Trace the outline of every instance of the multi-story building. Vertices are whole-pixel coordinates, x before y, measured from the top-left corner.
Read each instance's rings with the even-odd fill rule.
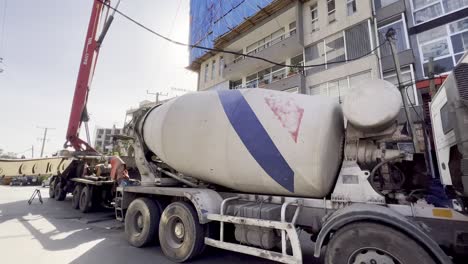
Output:
[[[236,55],[212,52],[201,54],[192,50],[190,68],[199,73],[198,90],[249,88],[262,88],[309,94],[321,93],[337,97],[339,101],[352,86],[364,79],[380,77],[379,63],[377,52],[372,52],[376,46],[374,38],[374,28],[372,2],[367,0],[357,0],[337,1],[333,0],[289,1],[275,0],[262,7],[251,1],[243,1],[228,13],[211,15],[216,22],[211,24],[204,18],[206,35],[196,33],[200,24],[192,21],[191,36],[191,44],[211,44],[203,37],[210,36],[215,48],[238,52],[264,58],[284,65],[307,65],[305,71],[273,64],[257,59]],[[238,24],[223,31],[216,30],[216,25],[225,20],[229,25],[229,15],[236,11],[240,13],[250,12],[250,16],[238,20]],[[199,5],[201,1],[193,1],[192,6],[192,19],[196,20],[197,10],[211,10]],[[336,63],[347,59],[348,63]],[[201,39],[194,38],[194,34],[202,37]],[[211,35],[222,32],[217,36]],[[210,31],[210,26],[215,29]]]
[[[462,55],[468,48],[468,1],[464,0],[374,0],[375,16],[377,22],[379,34],[379,41],[382,41],[387,30],[392,27],[396,32],[396,42],[403,74],[401,82],[405,83],[415,83],[411,90],[415,91],[417,86],[419,96],[411,97],[416,105],[421,105],[426,108],[425,114],[428,115],[428,102],[430,101],[429,82],[420,80],[430,78],[429,67],[430,59],[433,58],[433,74],[445,76],[451,70]],[[396,83],[393,62],[389,48],[381,48],[381,65],[384,78]],[[436,79],[436,84],[440,84],[442,79]]]
[[[250,1],[226,1],[233,5],[228,5],[221,0],[217,5],[215,1],[192,1],[191,8],[192,21],[190,43],[252,55],[282,64],[311,66],[302,71],[273,64],[263,61],[243,56],[192,49],[189,68],[199,73],[198,90],[248,88],[263,88],[311,94],[325,94],[336,97],[339,101],[353,86],[366,79],[382,78],[398,85],[393,58],[389,44],[386,40],[386,35],[390,28],[395,31],[396,45],[402,73],[400,83],[407,84],[407,91],[411,104],[418,105],[422,102],[421,96],[416,96],[416,85],[409,85],[428,76],[428,65],[430,56],[434,58],[434,73],[442,74],[451,70],[468,46],[468,0],[311,0],[307,1],[293,0],[252,0]]]
[[[112,136],[115,135],[121,135],[122,133],[122,129],[118,128],[117,129],[115,125],[111,128],[96,128],[95,133],[94,147],[99,151],[104,152],[104,153],[111,152],[113,147]]]

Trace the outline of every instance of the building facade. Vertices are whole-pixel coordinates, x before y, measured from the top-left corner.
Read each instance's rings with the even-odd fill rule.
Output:
[[[198,60],[192,60],[190,68],[199,73],[198,90],[250,88],[261,88],[308,94],[324,94],[335,97],[340,101],[352,86],[366,79],[381,78],[378,54],[375,48],[377,44],[374,37],[375,31],[372,1],[366,0],[349,0],[345,1],[323,0],[297,1],[273,1],[214,40],[215,48],[256,56],[282,64],[277,65],[253,58],[223,53],[207,53]],[[284,66],[282,65],[306,65],[304,69]],[[200,4],[192,1],[192,5]],[[337,63],[341,61],[349,61],[345,63]]]
[[[233,0],[231,9],[227,10],[208,5],[207,10],[221,10],[220,15],[215,12],[209,13],[212,20],[206,20],[205,31],[209,32],[202,36],[211,36],[212,44],[214,48],[252,55],[285,65],[303,65],[307,66],[304,70],[276,65],[260,60],[232,54],[209,52],[192,56],[189,68],[199,73],[198,90],[250,88],[262,88],[309,94],[325,94],[341,100],[351,88],[366,79],[382,78],[398,85],[392,52],[385,37],[391,28],[395,33],[395,40],[402,76],[400,83],[405,84],[410,102],[415,105],[420,105],[422,100],[416,91],[416,81],[427,78],[429,58],[434,58],[434,74],[443,74],[450,71],[464,52],[468,49],[468,0],[329,0],[289,1],[285,0],[261,1],[263,6],[257,4],[257,9],[246,1]],[[191,35],[191,44],[206,43],[207,39],[196,39]],[[216,31],[216,24],[224,23],[229,27]],[[192,7],[199,6],[202,1],[192,1]],[[196,26],[192,26],[191,32],[196,30]],[[231,18],[237,14],[237,20]],[[246,12],[250,16],[242,16]]]
[[[116,128],[116,126],[111,127],[113,128],[96,128],[95,132],[95,136],[94,145],[95,149],[104,153],[112,152],[113,147],[112,135],[121,135],[123,132],[121,128]]]

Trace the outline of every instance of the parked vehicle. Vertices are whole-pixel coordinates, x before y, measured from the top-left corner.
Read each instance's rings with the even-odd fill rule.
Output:
[[[10,186],[20,186],[35,185],[39,185],[40,183],[39,179],[37,177],[33,176],[17,176],[12,179],[10,183]]]

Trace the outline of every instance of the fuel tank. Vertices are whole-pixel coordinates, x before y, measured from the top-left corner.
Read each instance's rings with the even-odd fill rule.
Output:
[[[341,108],[335,99],[324,96],[311,96],[261,89],[241,89],[237,90],[199,92],[183,95],[150,110],[141,124],[140,128],[144,143],[163,161],[181,173],[203,181],[226,187],[241,192],[321,198],[330,193],[338,174],[342,159],[342,146],[344,135],[344,122]]]

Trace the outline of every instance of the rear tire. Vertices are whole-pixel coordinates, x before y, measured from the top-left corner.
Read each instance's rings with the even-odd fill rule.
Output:
[[[52,200],[55,196],[55,181],[56,179],[55,178],[51,180],[49,186],[49,198],[52,198]]]
[[[91,190],[89,186],[84,186],[81,191],[80,195],[79,204],[79,208],[82,213],[86,213],[90,211],[92,207],[92,199]]]
[[[76,184],[74,189],[72,193],[72,202],[71,200],[72,208],[75,209],[79,209],[80,198],[83,187],[81,184]]]
[[[332,237],[328,245],[325,255],[325,264],[347,264],[374,263],[378,264],[385,263],[391,264],[395,263],[402,264],[434,264],[436,263],[424,248],[412,239],[404,234],[390,227],[380,224],[360,222],[362,223],[352,223],[338,230]]]
[[[60,180],[57,178],[55,182],[56,182],[55,186],[54,187],[54,194],[55,200],[60,201],[66,200],[65,199],[66,195],[66,191],[60,186],[62,185]]]
[[[171,204],[163,211],[159,227],[159,239],[161,248],[166,257],[175,262],[184,262],[189,260],[201,253],[204,247],[204,239],[205,233],[204,226],[199,223],[198,215],[193,207],[189,204],[185,202],[175,202]]]
[[[125,220],[125,233],[128,241],[132,246],[137,247],[142,247],[147,245],[156,240],[158,234],[158,230],[161,214],[160,208],[156,203],[156,202],[148,198],[138,198],[133,201],[128,208],[126,213]]]

